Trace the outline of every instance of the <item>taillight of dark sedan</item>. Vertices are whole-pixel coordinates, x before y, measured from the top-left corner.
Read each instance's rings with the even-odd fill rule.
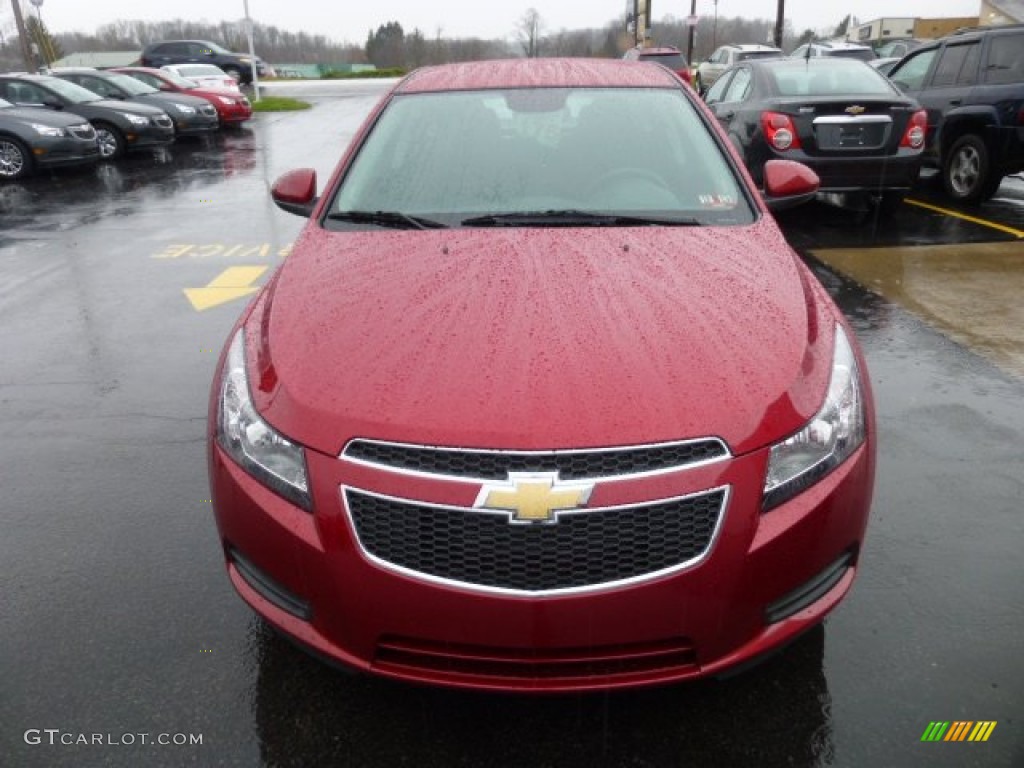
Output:
[[[864,360],[842,315],[785,240],[690,88],[664,68],[624,61],[531,59],[421,69],[402,80],[370,115],[320,197],[312,169],[289,172],[273,186],[280,207],[311,218],[289,257],[232,330],[214,377],[209,410],[209,467],[216,520],[230,581],[262,618],[322,657],[385,677],[465,688],[543,692],[634,687],[715,675],[762,657],[821,621],[849,591],[858,568],[873,486],[875,445],[872,398]],[[772,161],[764,172],[773,205],[812,197],[817,179],[799,164]]]

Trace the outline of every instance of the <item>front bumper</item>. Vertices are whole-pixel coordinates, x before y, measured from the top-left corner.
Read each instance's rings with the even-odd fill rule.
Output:
[[[190,115],[185,115],[177,113],[170,114],[173,121],[176,135],[185,136],[205,135],[218,130],[220,122],[216,110],[212,109],[207,112],[200,112]]]
[[[396,679],[466,688],[547,692],[611,689],[665,683],[719,674],[771,652],[821,621],[851,587],[864,534],[873,482],[873,445],[869,442],[813,488],[763,515],[760,508],[767,450],[655,476],[600,482],[590,503],[598,508],[697,494],[712,488],[728,487],[728,502],[708,553],[691,566],[647,580],[591,591],[536,596],[500,593],[434,582],[379,565],[362,549],[343,501],[343,487],[470,508],[480,486],[396,474],[307,451],[315,513],[306,513],[257,483],[212,443],[210,461],[214,507],[233,586],[260,615],[313,652],[335,662]]]
[[[57,137],[39,137],[32,143],[30,148],[35,162],[38,167],[49,168],[75,166],[95,163],[101,157],[94,132],[91,139],[85,139],[73,136]]]
[[[144,149],[169,145],[175,140],[175,132],[172,120],[167,116],[159,118],[151,118],[149,123],[145,125],[131,125],[126,129],[124,134],[127,148],[131,150],[138,149]]]
[[[237,124],[248,120],[252,118],[253,111],[251,105],[247,99],[241,98],[235,103],[230,105],[221,103],[215,104],[221,124]]]

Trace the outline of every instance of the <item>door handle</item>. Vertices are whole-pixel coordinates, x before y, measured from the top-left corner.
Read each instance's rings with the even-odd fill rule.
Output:
[[[949,105],[952,106],[957,106],[961,105],[962,101],[962,99],[953,99],[949,101]]]

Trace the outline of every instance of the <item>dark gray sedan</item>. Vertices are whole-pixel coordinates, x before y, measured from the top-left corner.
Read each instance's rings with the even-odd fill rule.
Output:
[[[8,101],[0,99],[0,181],[17,179],[30,175],[35,169],[95,163],[100,158],[96,132],[86,120],[73,114],[56,114],[44,109],[16,107]]]
[[[128,75],[102,71],[90,68],[63,68],[52,70],[51,74],[74,83],[89,90],[106,99],[138,102],[160,108],[172,118],[177,136],[208,134],[218,129],[219,121],[216,109],[205,99],[185,94],[165,93]]]

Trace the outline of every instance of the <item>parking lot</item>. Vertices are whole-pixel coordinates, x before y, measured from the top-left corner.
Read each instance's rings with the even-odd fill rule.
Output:
[[[279,211],[269,197],[270,183],[285,170],[309,165],[325,180],[359,124],[388,82],[281,86],[281,91],[315,103],[310,111],[257,116],[246,128],[85,171],[64,172],[0,186],[0,421],[6,437],[1,446],[0,553],[5,582],[0,631],[0,764],[16,766],[108,765],[429,766],[911,766],[1024,765],[1024,589],[1024,448],[1024,180],[1009,178],[993,201],[973,210],[951,208],[926,179],[891,221],[817,202],[779,216],[788,237],[848,316],[865,350],[878,408],[878,479],[860,575],[852,593],[823,626],[761,665],[729,678],[636,693],[538,698],[469,694],[392,684],[328,669],[269,631],[232,592],[210,510],[205,451],[207,399],[216,358],[244,302],[282,261],[305,220]],[[986,743],[926,743],[920,739],[931,721],[995,721]]]

